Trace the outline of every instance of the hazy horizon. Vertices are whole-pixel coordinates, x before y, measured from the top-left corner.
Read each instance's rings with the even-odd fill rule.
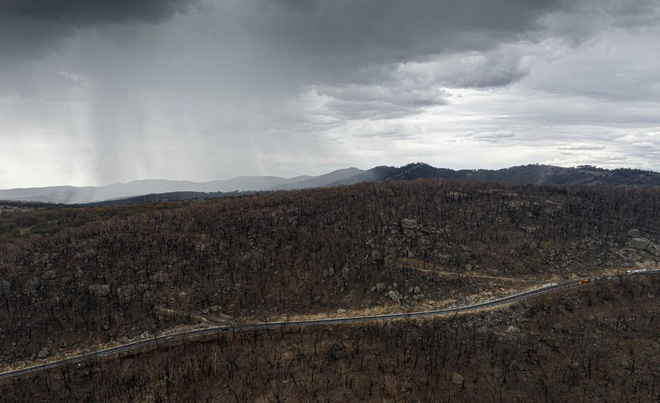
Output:
[[[32,186],[26,187],[22,186],[10,188],[0,188],[0,191],[14,190],[19,189],[35,189],[57,187],[92,188],[99,188],[128,185],[133,183],[156,182],[173,182],[171,183],[181,182],[198,185],[216,182],[232,182],[237,181],[241,184],[245,179],[254,178],[280,178],[283,180],[290,180],[300,178],[314,178],[335,172],[356,169],[365,172],[378,166],[366,168],[350,167],[340,168],[330,171],[314,174],[304,174],[288,176],[272,175],[241,175],[229,178],[223,178],[213,179],[206,181],[198,181],[182,179],[150,178],[143,178],[130,180],[123,182],[119,182],[97,185],[84,185],[57,184],[42,186]],[[467,167],[459,168],[450,168],[442,166],[436,166],[433,168],[447,169],[451,169],[455,171],[474,170],[479,170],[485,168],[471,168]],[[389,166],[397,168],[412,164],[420,163],[425,164],[423,161],[417,161],[398,166],[387,164],[380,166]],[[495,171],[502,169],[514,168],[519,166],[510,166],[508,167],[485,169]],[[562,168],[577,168],[580,166],[565,166],[553,165]],[[627,167],[614,167],[610,168],[604,168],[610,170],[622,168],[627,169]],[[523,165],[542,165],[544,164],[531,163]],[[647,171],[660,173],[660,171],[648,170]],[[258,189],[242,189],[245,190],[260,190]],[[224,191],[232,191],[237,189],[230,189]],[[604,167],[594,166],[598,169]]]
[[[349,167],[401,166],[415,161],[449,169],[496,169],[536,163],[567,167],[580,165],[660,171],[660,56],[651,50],[660,48],[660,3],[653,0],[547,0],[531,2],[522,0],[382,2],[374,0],[355,2],[320,0],[146,0],[90,1],[86,7],[67,0],[0,0],[0,189],[58,186],[101,186],[143,179],[161,179],[203,182],[246,176],[281,176],[318,175]]]

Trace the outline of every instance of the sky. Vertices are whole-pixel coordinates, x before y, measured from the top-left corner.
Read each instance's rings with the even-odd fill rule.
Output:
[[[316,175],[347,167],[399,166],[418,161],[445,168],[501,168],[534,163],[564,166],[593,165],[608,168],[626,167],[660,171],[660,4],[654,0],[42,0],[0,0],[0,189],[57,185],[98,186],[140,179],[175,179],[201,182],[247,175]]]

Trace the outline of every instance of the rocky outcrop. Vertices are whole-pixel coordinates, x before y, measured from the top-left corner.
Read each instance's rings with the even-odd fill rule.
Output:
[[[631,239],[628,241],[627,246],[636,250],[648,253],[654,256],[660,257],[660,246],[649,239],[641,236],[639,230],[633,229],[627,232],[627,234]]]
[[[633,238],[628,242],[628,246],[641,251],[645,251],[646,249],[650,244],[651,243],[649,239],[643,238]]]

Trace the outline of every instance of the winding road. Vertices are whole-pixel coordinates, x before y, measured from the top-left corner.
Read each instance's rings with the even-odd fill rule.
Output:
[[[490,308],[500,307],[541,295],[581,286],[585,279],[574,279],[551,284],[546,286],[505,297],[489,301],[461,307],[438,310],[379,315],[288,321],[269,322],[223,326],[217,326],[200,329],[195,329],[148,338],[109,348],[51,362],[8,371],[0,373],[0,380],[14,378],[71,364],[81,364],[88,361],[110,356],[117,356],[123,353],[141,349],[155,347],[175,341],[231,332],[239,332],[309,326],[351,324],[411,318],[451,316],[460,313],[468,313]],[[622,277],[660,274],[660,268],[655,270],[635,271],[623,274],[589,279],[593,281],[608,281]]]

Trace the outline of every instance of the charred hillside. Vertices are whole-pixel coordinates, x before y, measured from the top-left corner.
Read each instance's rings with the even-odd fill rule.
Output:
[[[341,310],[368,312],[403,309],[431,309],[474,298],[491,296],[552,280],[634,266],[655,267],[658,260],[654,230],[660,227],[660,191],[625,188],[492,185],[428,180],[422,181],[361,184],[347,187],[276,193],[205,201],[104,208],[72,208],[9,212],[1,215],[3,232],[0,266],[0,346],[2,365],[45,358],[102,343],[116,342],[189,323],[272,319],[294,315],[332,313]],[[632,239],[627,236],[631,228],[638,229]]]
[[[335,326],[227,334],[165,346],[155,350],[125,355],[117,359],[96,360],[80,365],[71,365],[29,376],[22,380],[0,382],[0,395],[9,401],[49,401],[56,397],[67,400],[108,401],[309,401],[462,401],[485,402],[538,401],[628,401],[651,402],[657,400],[660,376],[657,366],[659,330],[656,299],[660,296],[660,281],[656,276],[647,278],[624,278],[620,281],[594,284],[559,295],[545,296],[502,310],[440,320],[404,320],[355,326]]]

